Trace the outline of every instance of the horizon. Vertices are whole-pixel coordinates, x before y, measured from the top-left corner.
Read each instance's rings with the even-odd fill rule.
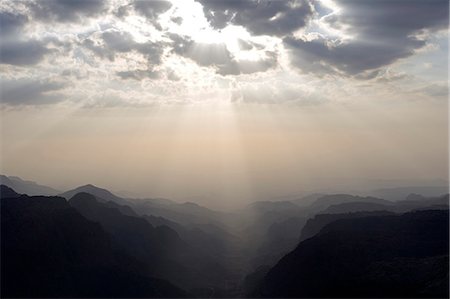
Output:
[[[448,107],[448,1],[389,1],[383,2],[315,0],[266,1],[150,0],[43,1],[5,1],[0,4],[1,36],[0,52],[1,120],[1,171],[62,189],[89,183],[117,192],[195,202],[211,207],[230,208],[254,201],[315,192],[360,192],[397,185],[425,185],[442,180],[449,182]]]
[[[264,198],[249,198],[239,204],[233,205],[211,205],[211,201],[209,197],[205,196],[195,196],[180,198],[172,198],[157,196],[146,195],[138,196],[132,192],[122,191],[116,190],[112,187],[101,186],[91,183],[80,184],[66,188],[55,188],[54,186],[43,184],[27,178],[22,178],[17,176],[11,175],[0,174],[9,178],[17,179],[26,183],[31,183],[43,187],[53,189],[56,193],[53,195],[60,196],[67,192],[88,187],[105,190],[111,193],[115,196],[129,200],[140,199],[166,199],[178,204],[193,203],[212,210],[221,211],[236,211],[258,202],[296,202],[301,205],[305,204],[308,205],[307,198],[318,194],[319,198],[323,196],[344,194],[353,196],[370,197],[376,197],[393,201],[406,199],[406,195],[411,195],[416,194],[424,196],[442,196],[450,193],[449,187],[449,183],[444,180],[435,180],[420,184],[408,184],[404,181],[396,180],[389,182],[379,180],[383,183],[376,188],[372,188],[361,190],[337,189],[326,190],[304,191],[295,193],[278,195]],[[445,189],[444,193],[437,193],[433,191],[434,195],[427,194],[427,192],[422,192],[408,191],[404,197],[395,199],[383,196],[373,195],[378,192],[399,190],[403,189],[407,190],[422,189]],[[27,195],[46,195],[35,192]],[[300,201],[306,199],[304,203]],[[80,192],[89,192],[85,190]],[[65,198],[68,200],[71,198]]]

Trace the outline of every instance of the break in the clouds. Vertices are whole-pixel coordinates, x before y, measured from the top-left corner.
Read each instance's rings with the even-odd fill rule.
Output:
[[[394,0],[390,1],[310,0],[271,1],[255,0],[171,0],[46,0],[42,1],[13,1],[0,3],[0,59],[4,89],[1,100],[4,105],[27,105],[47,104],[69,100],[73,103],[85,100],[92,104],[101,90],[127,103],[127,99],[122,96],[131,90],[149,101],[189,102],[209,97],[214,89],[212,100],[282,103],[321,104],[333,97],[306,89],[326,86],[332,95],[352,85],[354,81],[366,81],[374,94],[383,89],[424,98],[442,97],[442,90],[435,86],[445,86],[445,78],[436,78],[436,74],[446,73],[435,60],[447,62],[448,1]],[[266,82],[275,98],[268,101],[261,82]],[[275,82],[287,83],[298,95],[279,89],[284,86]],[[23,93],[13,91],[19,83],[26,87]],[[57,90],[62,92],[57,98],[52,94]],[[71,92],[63,92],[69,85]]]

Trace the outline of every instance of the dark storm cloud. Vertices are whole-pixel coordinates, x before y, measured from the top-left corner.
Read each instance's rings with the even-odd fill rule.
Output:
[[[44,58],[45,54],[50,52],[45,46],[45,42],[34,40],[23,41],[17,40],[12,40],[6,41],[0,43],[0,63],[5,64],[26,66],[27,65],[34,65],[40,62]]]
[[[76,22],[81,20],[85,17],[95,16],[105,11],[108,7],[106,0],[42,0],[42,1],[29,2],[29,6],[35,18],[45,21],[72,22]]]
[[[323,73],[337,71],[343,72],[348,75],[354,75],[365,71],[372,70],[388,65],[401,58],[411,56],[416,50],[422,48],[427,41],[416,36],[424,30],[436,30],[447,28],[449,3],[447,0],[415,1],[392,0],[386,1],[376,1],[343,0],[336,1],[341,10],[340,15],[330,15],[322,19],[332,27],[339,29],[344,28],[354,37],[350,41],[342,43],[335,43],[324,37],[309,41],[288,37],[284,38],[284,44],[290,51],[292,64],[306,72],[316,72]]]
[[[59,94],[57,92],[65,87],[65,84],[60,82],[54,82],[47,80],[21,79],[0,79],[1,91],[1,102],[4,104],[13,106],[30,105],[41,105],[54,103],[60,101],[63,97]]]
[[[254,35],[268,35],[283,36],[305,26],[312,15],[313,11],[312,7],[309,2],[305,0],[275,1],[263,0],[265,1],[255,0],[196,0],[202,4],[205,15],[212,26],[217,29],[223,28],[230,24],[240,25],[246,28]]]

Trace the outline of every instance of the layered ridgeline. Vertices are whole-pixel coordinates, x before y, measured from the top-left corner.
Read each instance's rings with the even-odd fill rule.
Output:
[[[62,197],[52,197],[19,195],[5,185],[1,186],[1,297],[185,297],[186,293],[167,281],[156,278],[150,273],[145,265],[127,253],[101,225],[85,218]]]
[[[0,184],[7,186],[11,188],[17,192],[21,194],[34,195],[43,195],[45,196],[56,195],[61,192],[57,190],[48,186],[42,185],[32,181],[22,179],[16,176],[12,176],[0,175]]]
[[[284,260],[292,255],[301,247],[313,242],[314,253],[336,247],[349,248],[374,241],[361,239],[358,233],[341,229],[334,232],[336,239],[343,233],[347,236],[338,246],[329,241],[311,241],[323,238],[323,233],[341,221],[349,221],[358,226],[370,236],[375,236],[370,225],[364,225],[357,221],[374,217],[381,228],[392,227],[401,222],[392,222],[389,217],[402,217],[409,211],[448,210],[448,196],[426,197],[414,193],[399,201],[390,201],[375,197],[366,197],[343,194],[326,195],[316,194],[297,199],[255,202],[232,212],[215,211],[192,203],[180,203],[163,198],[136,199],[124,198],[92,185],[85,185],[53,197],[20,195],[11,189],[2,186],[2,260],[9,260],[2,264],[2,295],[24,297],[179,297],[185,296],[206,297],[279,296],[310,297],[339,295],[339,289],[335,288],[336,294],[324,294],[307,291],[298,280],[291,284],[300,288],[288,290],[289,276],[276,281],[274,274]],[[369,266],[361,264],[367,276],[358,274],[361,293],[342,293],[342,296],[366,296],[364,291],[370,290],[370,282],[384,284],[380,278],[394,280],[400,286],[407,287],[406,280],[412,278],[416,287],[407,295],[432,296],[442,293],[441,273],[448,275],[448,269],[427,266],[440,264],[447,256],[393,256],[392,260],[378,260],[377,255],[367,252]],[[310,256],[310,250],[298,255],[314,264],[326,261],[317,277],[323,277],[319,290],[328,288],[327,283],[336,279],[321,272],[341,273],[343,286],[356,280],[346,271],[350,266],[337,267],[333,262],[346,259],[348,254],[345,250],[327,253],[336,258]],[[379,233],[378,250],[397,254],[389,243],[406,242],[396,239],[398,235]],[[421,243],[420,234],[413,228],[408,234],[417,242],[408,244],[413,248],[428,246]],[[386,287],[376,296],[403,296]],[[400,275],[404,267],[425,274],[421,276]],[[303,275],[287,268],[279,271],[297,277]],[[304,274],[301,283],[307,283],[309,275]],[[301,269],[308,272],[308,267],[302,264]],[[435,235],[436,241],[444,235]],[[31,211],[22,214],[18,211]],[[50,275],[41,275],[49,271]]]
[[[126,215],[112,204],[108,204],[97,201],[96,197],[88,193],[78,193],[69,200],[69,204],[73,207],[83,216],[92,221],[99,223],[128,254],[145,263],[148,270],[154,276],[165,278],[186,289],[194,289],[209,286],[218,286],[230,279],[228,271],[214,257],[182,240],[176,231],[165,225],[155,227],[144,218],[138,216]]]

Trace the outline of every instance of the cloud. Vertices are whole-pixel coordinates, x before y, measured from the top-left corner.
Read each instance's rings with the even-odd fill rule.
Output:
[[[122,79],[128,79],[141,80],[147,78],[154,79],[158,79],[162,76],[161,72],[152,70],[141,70],[137,69],[139,70],[122,71],[115,73]]]
[[[165,12],[169,9],[170,9],[172,5],[169,1],[159,0],[154,0],[150,1],[146,0],[135,0],[133,4],[136,11],[140,14],[151,20],[156,20],[159,15],[160,14]]]
[[[71,22],[77,22],[82,21],[84,17],[90,17],[95,16],[105,11],[108,7],[108,1],[104,0],[44,0],[42,1],[29,2],[29,6],[35,18],[44,21]]]
[[[237,60],[229,51],[224,43],[197,43],[187,38],[176,35],[171,35],[172,40],[173,52],[184,57],[189,58],[201,66],[214,68],[218,74],[225,75],[231,75],[248,74],[265,71],[269,69],[277,66],[277,55],[275,52],[265,51],[265,57],[257,60]]]
[[[161,62],[161,57],[163,53],[164,45],[159,43],[151,42],[139,43],[135,41],[130,33],[128,32],[113,30],[109,30],[101,33],[100,37],[95,40],[88,38],[84,39],[81,44],[86,48],[92,51],[96,55],[101,58],[107,58],[111,61],[114,61],[116,53],[123,53],[136,52],[142,54],[152,65],[159,65]]]
[[[284,43],[290,54],[292,64],[306,72],[326,73],[333,72],[339,72],[349,75],[355,75],[369,70],[373,70],[391,64],[399,59],[413,55],[415,51],[426,45],[426,40],[420,35],[425,31],[432,31],[447,28],[448,24],[448,1],[444,0],[424,1],[413,0],[409,1],[398,0],[380,1],[375,2],[354,0],[335,1],[340,8],[339,13],[329,14],[321,20],[331,27],[343,31],[353,37],[349,40],[337,42],[335,37],[331,38],[318,34],[315,39],[309,40],[289,36],[284,38]]]
[[[18,40],[11,41],[5,41],[0,44],[0,63],[5,64],[26,66],[27,65],[34,65],[38,63],[43,59],[44,55],[50,52],[45,46],[45,43],[41,41],[33,40],[22,41]]]
[[[229,24],[240,25],[246,28],[250,32],[255,35],[263,35],[284,36],[300,28],[305,27],[313,12],[312,8],[309,1],[303,0],[278,1],[240,0],[196,0],[203,5],[204,13],[211,25],[217,29],[221,29],[225,27]]]
[[[17,14],[5,11],[0,11],[0,35],[4,38],[19,34],[22,29],[28,21],[28,17],[24,15],[20,14]]]
[[[423,93],[433,98],[438,99],[442,99],[447,100],[449,95],[449,89],[448,85],[435,83],[436,84],[431,84],[420,89],[418,91]]]
[[[218,68],[217,72],[222,75],[231,75],[248,74],[266,71],[277,66],[277,54],[273,52],[266,52],[266,57],[258,60],[235,60],[233,59],[227,62],[227,64],[221,65]]]
[[[65,83],[46,80],[40,80],[24,78],[19,79],[4,79],[0,80],[1,86],[1,100],[2,104],[14,106],[29,105],[41,105],[54,103],[60,101],[63,96],[56,91],[62,90],[66,85]]]

